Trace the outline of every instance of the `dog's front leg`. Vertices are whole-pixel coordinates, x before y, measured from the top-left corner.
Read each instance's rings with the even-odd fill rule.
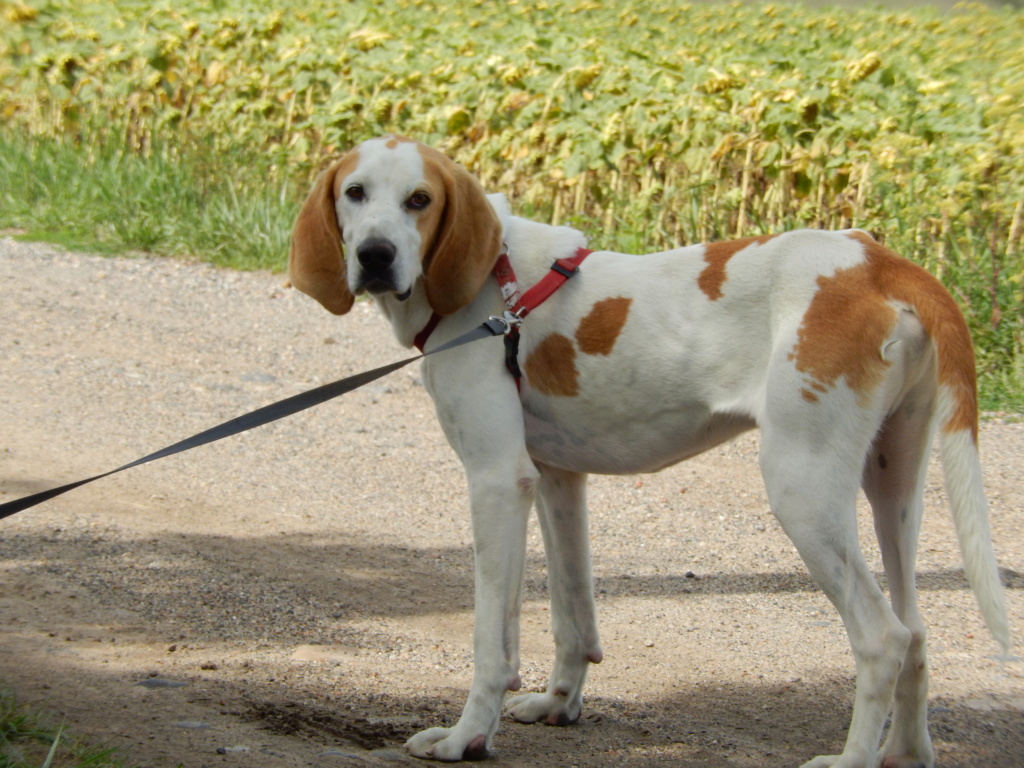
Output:
[[[507,441],[497,458],[494,444],[464,454],[458,440],[453,440],[468,470],[475,564],[475,598],[473,640],[474,667],[473,680],[462,716],[454,728],[431,728],[416,734],[406,742],[407,749],[416,757],[448,761],[481,759],[487,756],[500,718],[505,691],[519,689],[519,610],[522,598],[523,570],[526,545],[526,523],[534,497],[538,474],[522,447],[518,456],[510,456]]]

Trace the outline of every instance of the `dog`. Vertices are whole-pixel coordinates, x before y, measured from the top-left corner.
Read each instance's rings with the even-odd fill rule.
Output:
[[[452,762],[486,757],[499,724],[506,692],[519,690],[519,628],[528,514],[537,506],[550,581],[555,660],[547,690],[511,698],[505,711],[518,722],[566,725],[579,719],[588,665],[602,661],[591,572],[585,492],[587,473],[633,474],[659,471],[757,426],[761,431],[760,466],[772,511],[843,620],[856,662],[857,678],[852,720],[842,755],[817,757],[804,764],[813,768],[903,768],[935,764],[927,724],[926,632],[916,600],[915,562],[927,458],[937,433],[966,572],[988,627],[1007,653],[1011,639],[991,540],[977,444],[978,414],[973,347],[963,316],[947,291],[928,272],[888,250],[862,231],[803,231],[675,249],[641,256],[600,251],[589,254],[572,277],[516,328],[519,344],[510,369],[495,344],[473,343],[424,359],[423,377],[445,435],[464,465],[469,487],[475,558],[474,677],[463,712],[453,728],[428,728],[407,740],[414,756]],[[359,294],[372,295],[401,345],[436,348],[493,316],[505,316],[507,294],[493,274],[503,252],[521,287],[540,282],[554,262],[582,253],[587,241],[579,231],[513,217],[503,195],[487,195],[474,177],[439,151],[398,135],[362,142],[320,175],[296,218],[289,257],[291,283],[335,314],[346,314]],[[865,562],[857,537],[854,502],[862,487],[871,505],[892,602],[887,601]],[[884,746],[879,743],[891,707],[891,722]]]

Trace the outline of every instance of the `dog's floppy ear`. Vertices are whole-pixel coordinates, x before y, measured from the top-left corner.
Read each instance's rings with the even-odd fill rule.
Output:
[[[501,247],[502,229],[499,219],[487,200],[482,186],[471,174],[439,152],[426,150],[424,160],[440,178],[445,194],[445,206],[432,244],[424,256],[425,289],[429,304],[436,313],[443,316],[453,313],[473,300],[493,268]]]
[[[337,161],[319,176],[299,213],[293,228],[289,256],[289,276],[294,287],[314,298],[333,314],[343,315],[349,311],[355,299],[347,284],[347,273],[342,243],[342,233],[337,218],[335,203],[334,185],[338,172],[353,162],[351,153]]]

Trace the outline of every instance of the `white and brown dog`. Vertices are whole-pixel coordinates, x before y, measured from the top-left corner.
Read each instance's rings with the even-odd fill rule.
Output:
[[[601,661],[592,585],[585,493],[587,473],[640,473],[661,470],[756,426],[762,429],[760,463],[770,505],[813,576],[842,617],[856,659],[857,679],[852,723],[842,755],[814,758],[807,765],[852,768],[934,765],[926,721],[928,677],[923,623],[916,600],[915,563],[926,462],[936,432],[968,578],[995,639],[1008,651],[1009,630],[991,542],[977,446],[977,406],[973,348],[963,317],[951,297],[929,273],[887,250],[861,231],[799,231],[638,256],[602,251],[591,254],[576,277],[532,314],[521,327],[521,392],[494,343],[471,344],[425,359],[422,373],[445,433],[468,476],[475,552],[475,674],[463,713],[454,728],[428,728],[406,744],[415,756],[451,761],[484,757],[498,727],[505,692],[519,689],[519,618],[528,514],[536,503],[548,561],[556,657],[547,692],[513,697],[506,709],[516,721],[567,724],[578,720],[588,665]],[[505,304],[492,270],[504,244],[521,286],[534,285],[556,260],[586,245],[580,232],[512,217],[502,195],[488,196],[466,171],[433,149],[400,137],[383,137],[360,144],[319,177],[296,222],[289,262],[292,283],[336,314],[345,314],[358,293],[372,294],[401,344],[409,347],[435,314],[442,318],[426,345],[428,350],[503,312]],[[861,487],[871,503],[891,598],[887,601],[864,560],[857,538],[854,503]],[[890,706],[893,712],[887,741],[879,745]]]

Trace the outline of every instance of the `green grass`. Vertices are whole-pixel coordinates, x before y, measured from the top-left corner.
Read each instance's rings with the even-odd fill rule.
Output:
[[[238,151],[230,158],[195,151],[185,158],[167,148],[157,148],[145,154],[130,153],[104,145],[83,147],[63,139],[27,139],[0,132],[0,227],[25,229],[25,237],[59,243],[66,247],[108,254],[139,251],[172,256],[197,257],[219,265],[242,269],[281,268],[297,206],[291,186],[283,182],[268,184],[255,163]]]
[[[69,738],[62,725],[55,725],[43,711],[20,706],[10,691],[0,687],[0,768],[125,768],[125,764],[114,758],[114,749],[96,749]]]
[[[822,8],[776,3],[682,4],[675,0],[547,0],[544,4],[448,0],[440,14],[436,0],[314,0],[267,2],[176,0],[0,0],[0,226],[104,254],[143,250],[243,268],[284,268],[290,224],[313,175],[331,157],[369,136],[397,130],[448,152],[530,217],[581,226],[599,247],[639,251],[800,227],[862,227],[941,277],[963,307],[977,347],[984,408],[1024,411],[1024,11],[969,5],[945,12],[930,8]]]

